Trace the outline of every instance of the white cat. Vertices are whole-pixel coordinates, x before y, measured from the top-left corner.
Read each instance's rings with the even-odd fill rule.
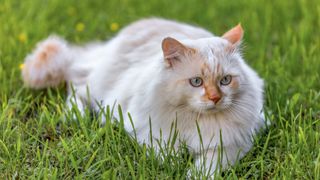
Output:
[[[176,120],[179,138],[185,142],[195,156],[197,167],[204,163],[207,171],[212,164],[211,172],[217,169],[218,158],[223,168],[244,156],[252,146],[252,137],[264,124],[264,119],[261,114],[263,107],[263,82],[253,70],[244,62],[239,49],[243,34],[243,29],[239,24],[227,32],[221,37],[217,37],[204,29],[172,21],[152,18],[138,21],[124,28],[116,37],[105,43],[82,47],[71,45],[61,38],[55,37],[50,37],[38,45],[34,52],[26,57],[23,72],[23,78],[26,85],[33,88],[42,88],[59,84],[63,80],[72,85],[75,91],[75,102],[81,111],[88,105],[94,109],[99,110],[98,105],[94,103],[88,104],[88,97],[94,102],[101,102],[103,106],[112,105],[116,102],[121,105],[123,111],[131,114],[137,137],[140,142],[150,143],[149,116],[151,119],[153,140],[160,138],[160,128],[162,132],[162,139],[166,140],[169,136],[172,123]],[[133,134],[133,129],[129,118],[125,117],[124,123],[127,131]],[[219,158],[218,148],[222,139],[223,156]],[[201,148],[200,138],[197,128],[197,123],[200,130],[204,149]],[[71,104],[71,90],[67,103]]]

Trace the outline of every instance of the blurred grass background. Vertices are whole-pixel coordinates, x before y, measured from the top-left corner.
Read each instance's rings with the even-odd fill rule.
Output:
[[[146,17],[161,17],[185,22],[206,28],[215,34],[219,35],[240,22],[245,30],[244,43],[244,58],[266,81],[265,106],[272,122],[269,130],[258,137],[252,150],[239,164],[221,174],[216,178],[250,178],[269,179],[273,178],[298,179],[320,179],[320,121],[320,2],[316,0],[259,0],[228,1],[190,0],[181,1],[103,0],[88,1],[68,0],[0,0],[0,179],[16,178],[21,179],[31,178],[70,179],[76,177],[81,179],[138,178],[170,179],[174,177],[183,179],[192,165],[192,158],[183,151],[168,157],[162,162],[155,156],[146,156],[148,149],[139,145],[124,132],[121,126],[111,124],[99,129],[97,117],[88,116],[81,118],[81,123],[64,123],[57,125],[63,116],[65,92],[63,87],[38,91],[23,88],[19,66],[27,54],[34,48],[36,43],[52,34],[57,34],[74,43],[81,44],[91,41],[101,41],[109,39],[130,22]]]

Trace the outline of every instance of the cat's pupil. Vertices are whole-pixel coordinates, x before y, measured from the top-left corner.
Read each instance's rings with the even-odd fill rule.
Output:
[[[231,75],[226,75],[228,76],[224,76],[220,82],[221,85],[227,85],[231,83],[232,77]]]
[[[190,84],[194,87],[199,87],[203,84],[203,80],[199,77],[193,77],[195,78],[191,78],[189,81]]]

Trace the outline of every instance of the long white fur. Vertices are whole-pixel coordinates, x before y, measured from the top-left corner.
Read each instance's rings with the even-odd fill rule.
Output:
[[[87,90],[89,89],[91,99],[97,102],[102,102],[104,106],[113,105],[115,101],[122,106],[123,111],[131,114],[138,140],[146,143],[150,142],[149,116],[151,119],[153,139],[160,138],[160,128],[164,141],[168,138],[173,121],[177,119],[177,127],[180,139],[185,141],[190,150],[195,153],[197,167],[205,162],[207,171],[212,160],[212,167],[211,172],[215,171],[218,158],[218,152],[217,148],[220,144],[220,138],[222,139],[224,152],[221,166],[226,167],[245,155],[252,146],[252,136],[264,125],[264,121],[260,113],[263,107],[263,82],[253,70],[244,62],[239,51],[235,51],[227,54],[224,49],[228,45],[228,41],[222,38],[213,36],[210,32],[200,28],[172,21],[157,19],[144,19],[136,22],[126,27],[115,37],[109,41],[93,47],[81,48],[69,45],[64,40],[57,38],[50,38],[41,43],[33,53],[26,58],[26,63],[31,64],[38,60],[36,55],[44,49],[46,44],[55,43],[61,51],[54,55],[49,57],[47,66],[39,70],[30,65],[26,66],[23,73],[26,84],[32,87],[37,88],[55,85],[64,78],[68,84],[72,84],[78,98],[77,103],[80,109],[87,103]],[[199,99],[204,93],[204,89],[191,87],[188,83],[175,83],[179,80],[193,77],[199,72],[199,68],[192,59],[186,60],[184,66],[190,69],[169,69],[164,66],[164,60],[161,48],[161,41],[168,36],[175,38],[187,46],[195,49],[200,52],[213,72],[219,62],[225,74],[235,74],[240,85],[236,92],[227,87],[221,89],[225,94],[219,111],[212,113],[202,113],[201,109],[203,108]],[[125,117],[125,127],[129,133],[133,132],[131,122]],[[205,149],[201,149],[200,139],[198,133],[196,123],[198,123]],[[59,77],[48,83],[46,73],[53,77]],[[97,105],[92,103],[93,109],[99,109]],[[236,99],[230,98],[236,94]],[[30,83],[36,79],[37,83]]]

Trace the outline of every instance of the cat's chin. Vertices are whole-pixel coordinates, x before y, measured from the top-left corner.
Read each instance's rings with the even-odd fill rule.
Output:
[[[214,114],[222,111],[222,109],[214,105],[210,105],[208,106],[197,108],[196,107],[195,111],[201,114]]]
[[[216,107],[209,107],[211,108],[207,108],[203,110],[203,113],[206,114],[214,114],[222,111],[220,110],[222,109],[220,109]]]

